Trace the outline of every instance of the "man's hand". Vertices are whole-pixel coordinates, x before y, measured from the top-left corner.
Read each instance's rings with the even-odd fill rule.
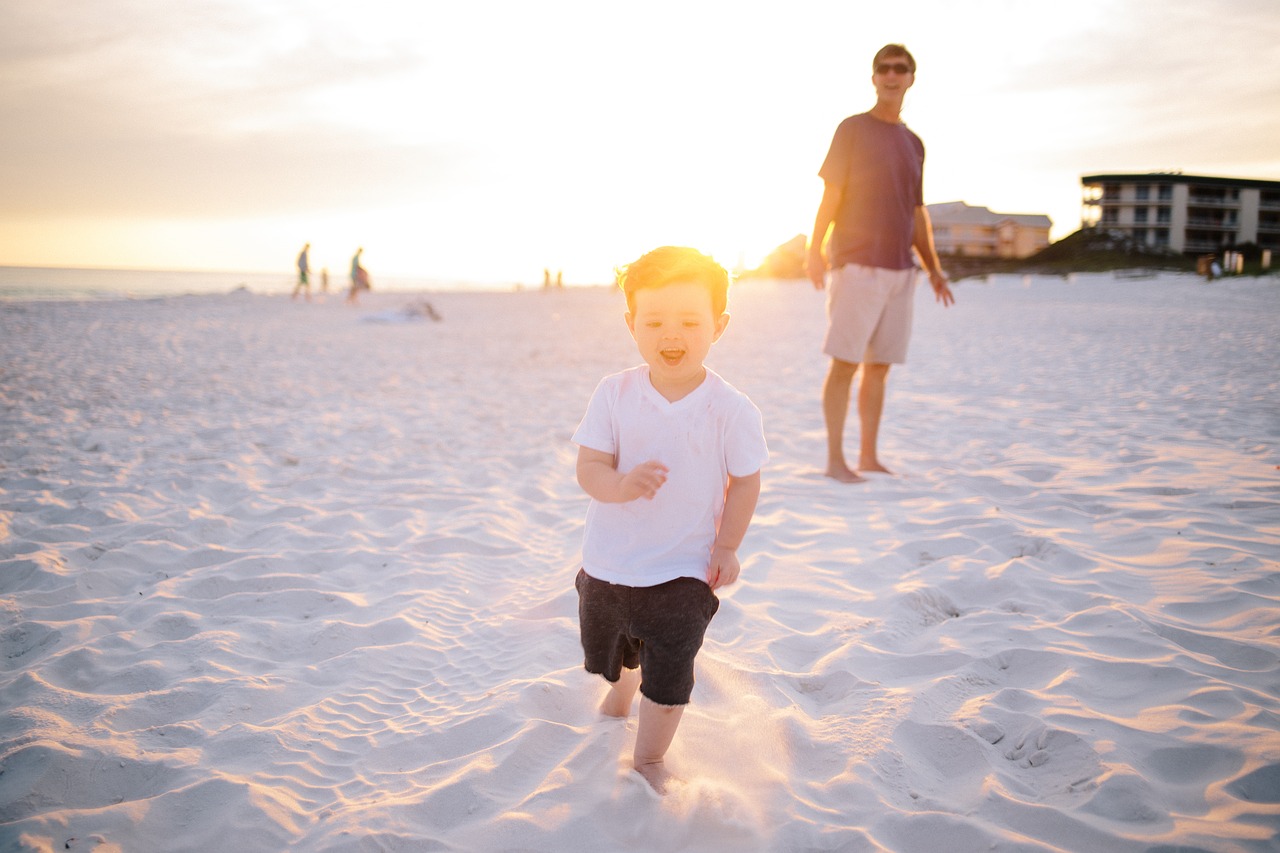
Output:
[[[945,308],[955,303],[955,298],[949,286],[949,281],[946,275],[941,270],[929,272],[930,279],[935,295],[935,300],[942,303]]]
[[[641,498],[652,499],[660,488],[665,484],[669,470],[666,466],[659,462],[651,460],[638,465],[623,476],[619,486],[624,503]]]
[[[721,546],[717,546],[712,549],[711,557],[707,572],[707,583],[713,590],[733,584],[737,580],[740,573],[740,566],[736,551]]]
[[[810,247],[807,257],[806,270],[808,276],[816,289],[821,290],[825,288],[826,261],[822,254],[821,245],[815,245]]]

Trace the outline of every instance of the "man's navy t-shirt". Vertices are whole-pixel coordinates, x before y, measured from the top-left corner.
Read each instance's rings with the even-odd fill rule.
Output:
[[[915,208],[923,204],[922,183],[924,147],[920,138],[903,124],[889,124],[864,113],[846,118],[837,128],[827,156],[819,172],[824,181],[843,189],[841,203],[836,213],[829,251],[831,266],[835,268],[851,263],[896,270],[914,267],[912,247]]]

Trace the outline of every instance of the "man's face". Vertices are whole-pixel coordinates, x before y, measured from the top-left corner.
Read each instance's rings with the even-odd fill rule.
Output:
[[[891,56],[881,58],[874,68],[872,80],[878,95],[901,98],[914,82],[914,74],[905,56]]]
[[[655,288],[641,289],[634,294],[635,312],[627,314],[626,319],[640,354],[649,366],[653,379],[668,383],[700,381],[703,364],[712,344],[721,336],[728,322],[728,314],[714,315],[710,293],[705,286],[691,282],[678,282]]]

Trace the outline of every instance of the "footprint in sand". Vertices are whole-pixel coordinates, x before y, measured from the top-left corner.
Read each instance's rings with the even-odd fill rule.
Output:
[[[950,619],[959,618],[963,612],[940,589],[930,587],[911,591],[901,598],[903,605],[909,610],[919,615],[926,627],[943,623]]]
[[[967,721],[966,727],[983,741],[993,747],[997,755],[1023,772],[1017,776],[1019,788],[1030,787],[1041,797],[1065,793],[1077,793],[1093,789],[1103,770],[1098,755],[1083,739],[1072,733],[1047,727],[1034,718],[1023,715],[1014,715],[989,706],[984,710],[989,718]]]
[[[61,632],[39,623],[31,622],[23,622],[9,628],[0,633],[0,669],[9,670],[27,667],[56,645],[61,636]]]
[[[820,707],[843,700],[856,690],[868,685],[846,670],[840,670],[832,673],[799,678],[795,682],[797,688],[800,693],[814,700]]]

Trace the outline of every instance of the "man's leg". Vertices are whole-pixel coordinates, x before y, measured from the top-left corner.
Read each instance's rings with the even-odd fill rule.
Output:
[[[882,414],[888,373],[890,368],[890,364],[864,363],[858,397],[858,405],[861,428],[859,470],[886,473],[892,473],[880,463],[877,456],[878,432]]]
[[[852,483],[860,482],[864,479],[846,465],[843,448],[844,428],[849,406],[851,383],[859,365],[832,358],[823,387],[823,409],[828,441],[828,461],[825,475],[841,482]]]
[[[668,706],[657,704],[643,695],[640,702],[637,738],[633,756],[634,767],[659,794],[663,794],[672,775],[665,769],[664,758],[677,730],[685,705]]]

